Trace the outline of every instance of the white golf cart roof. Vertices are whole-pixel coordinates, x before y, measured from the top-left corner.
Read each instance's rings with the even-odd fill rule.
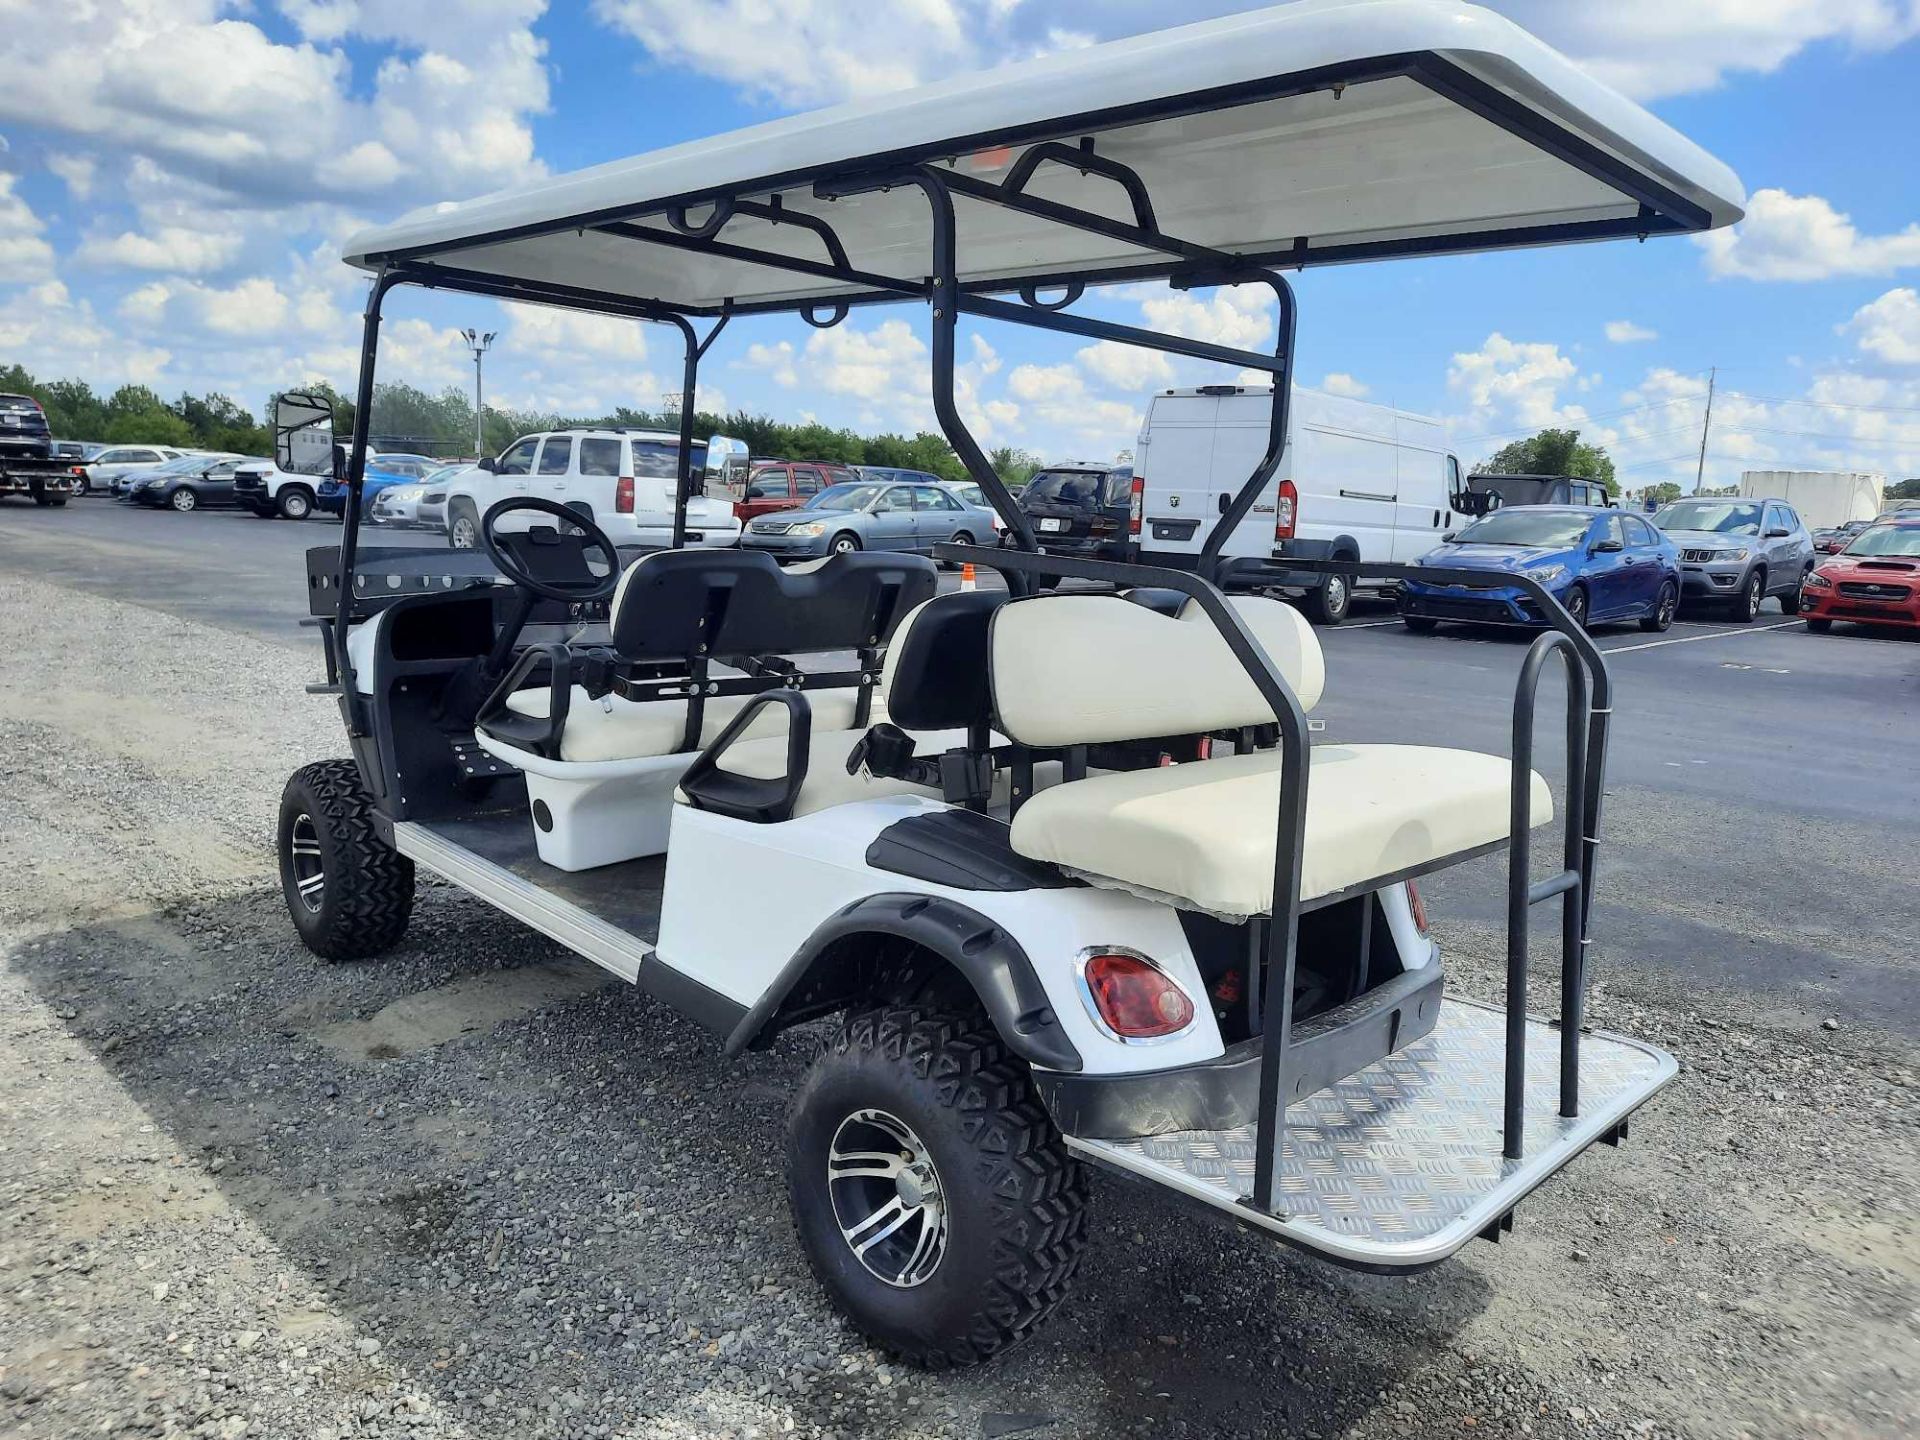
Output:
[[[684,314],[803,309],[823,301],[902,299],[898,284],[927,281],[928,197],[911,182],[880,189],[888,177],[929,166],[950,178],[959,203],[959,278],[968,292],[1005,291],[1063,276],[1094,284],[1175,275],[1202,250],[1278,267],[1709,229],[1740,219],[1745,192],[1725,165],[1507,20],[1458,0],[1308,0],[1114,42],[764,124],[466,201],[428,207],[352,238],[348,262],[504,286],[656,304]],[[1113,217],[1112,234],[1052,222],[1047,205]],[[1132,182],[1074,167],[1068,147],[1136,176]],[[1058,148],[1010,187],[1024,154],[1042,141]],[[735,205],[722,232],[705,228],[716,202]],[[1131,243],[1164,227],[1170,246]],[[754,255],[795,261],[775,269]]]

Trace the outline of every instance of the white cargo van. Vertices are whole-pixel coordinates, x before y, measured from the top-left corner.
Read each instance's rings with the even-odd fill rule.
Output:
[[[1454,523],[1463,475],[1436,419],[1297,387],[1290,407],[1288,443],[1267,492],[1223,544],[1221,579],[1231,586],[1301,591],[1309,617],[1318,623],[1339,623],[1352,599],[1345,579],[1286,572],[1287,556],[1401,563],[1431,550]],[[1216,385],[1162,392],[1152,399],[1136,451],[1131,528],[1142,562],[1192,569],[1213,527],[1266,453],[1273,396],[1271,387]]]

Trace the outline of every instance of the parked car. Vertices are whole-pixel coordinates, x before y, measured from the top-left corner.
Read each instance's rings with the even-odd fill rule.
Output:
[[[1920,628],[1920,516],[1887,523],[1873,524],[1855,536],[1842,553],[1820,563],[1803,581],[1799,609],[1811,631],[1829,632],[1835,619]]]
[[[1066,462],[1035,472],[1018,497],[1020,510],[1027,516],[1043,548],[1051,552],[1096,559],[1125,561],[1133,559],[1135,546],[1130,535],[1132,473],[1098,462]]]
[[[1683,599],[1730,605],[1737,621],[1752,621],[1768,595],[1778,596],[1786,614],[1797,614],[1803,578],[1814,566],[1813,540],[1794,508],[1778,499],[1686,498],[1664,505],[1652,519],[1681,549]]]
[[[391,487],[407,485],[420,479],[429,469],[438,468],[440,462],[428,457],[407,453],[383,453],[368,455],[362,485],[363,503],[370,506],[383,491]],[[344,513],[347,490],[344,480],[328,478],[320,482],[314,502],[321,511],[337,515]]]
[[[1507,474],[1474,474],[1467,477],[1465,492],[1456,497],[1457,507],[1463,515],[1484,515],[1504,506],[1562,505],[1608,507],[1614,504],[1602,482],[1572,477]]]
[[[319,477],[294,471],[283,471],[274,460],[246,462],[236,468],[234,479],[236,503],[263,519],[283,518],[304,521],[317,507],[317,490],[323,482]]]
[[[26,394],[0,393],[0,459],[43,460],[55,458],[56,450],[50,427],[40,402]]]
[[[447,492],[446,519],[451,546],[465,550],[479,545],[481,521],[489,509],[507,500],[531,496],[553,500],[577,510],[600,527],[617,545],[629,548],[665,548],[672,543],[680,439],[676,433],[615,427],[582,427],[521,437],[497,457],[489,457],[451,477]],[[742,529],[730,499],[706,495],[708,441],[696,439],[692,447],[693,494],[686,507],[687,544],[723,548],[737,543]],[[524,511],[508,517],[505,529],[517,531],[551,523]]]
[[[229,453],[187,457],[176,467],[148,477],[130,490],[129,500],[153,508],[168,508],[183,514],[204,507],[234,507],[239,503],[235,492],[235,469],[250,458]]]
[[[976,543],[993,534],[991,511],[965,505],[942,484],[895,484],[863,481],[829,487],[798,508],[749,521],[740,542],[743,547],[768,551],[783,559],[809,558],[861,550],[908,550],[925,552],[941,542]]]
[[[169,476],[176,472],[192,467],[201,457],[196,454],[182,454],[155,464],[125,470],[113,476],[109,484],[109,493],[118,500],[127,501],[137,487],[143,487],[151,481]]]
[[[753,465],[741,498],[733,507],[735,516],[744,523],[759,515],[798,507],[829,486],[857,481],[861,474],[852,467],[830,462],[797,462],[771,461]]]
[[[1839,526],[1813,530],[1812,536],[1815,552],[1822,554],[1837,554],[1844,550],[1854,537],[1873,524],[1873,520],[1860,519],[1848,521]]]
[[[1647,631],[1667,631],[1677,610],[1682,586],[1678,547],[1641,516],[1600,507],[1503,506],[1452,535],[1440,547],[1410,563],[1459,569],[1504,571],[1529,575],[1556,597],[1578,624],[1586,625],[1635,620]],[[1406,627],[1417,633],[1431,633],[1442,620],[1517,626],[1544,626],[1547,616],[1519,588],[1476,590],[1412,580],[1402,583],[1397,602]]]
[[[858,474],[844,478],[903,483],[932,483],[941,484],[950,483],[931,473],[906,468],[872,465],[851,466]]]
[[[124,494],[124,486],[116,486],[117,479],[135,472],[146,471],[182,457],[186,452],[179,448],[153,445],[111,445],[104,448],[80,467],[75,476],[74,494],[105,493]]]
[[[471,468],[464,464],[436,466],[414,483],[387,487],[379,492],[369,511],[371,523],[399,528],[445,531],[449,481]]]

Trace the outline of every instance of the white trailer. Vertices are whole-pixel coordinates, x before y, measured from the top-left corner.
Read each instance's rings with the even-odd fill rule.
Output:
[[[1881,511],[1885,477],[1867,473],[1796,470],[1753,470],[1742,473],[1741,495],[1749,498],[1782,500],[1793,506],[1810,529],[1838,527],[1851,520],[1872,518]]]

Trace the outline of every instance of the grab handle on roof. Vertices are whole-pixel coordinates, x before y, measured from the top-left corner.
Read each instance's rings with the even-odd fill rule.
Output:
[[[1096,154],[1091,137],[1082,139],[1077,148],[1058,141],[1042,142],[1029,148],[1012,167],[1002,186],[1008,194],[1022,194],[1040,164],[1050,161],[1112,180],[1125,190],[1133,210],[1136,224],[1142,231],[1157,232],[1158,226],[1149,194],[1142,178],[1129,166]]]

